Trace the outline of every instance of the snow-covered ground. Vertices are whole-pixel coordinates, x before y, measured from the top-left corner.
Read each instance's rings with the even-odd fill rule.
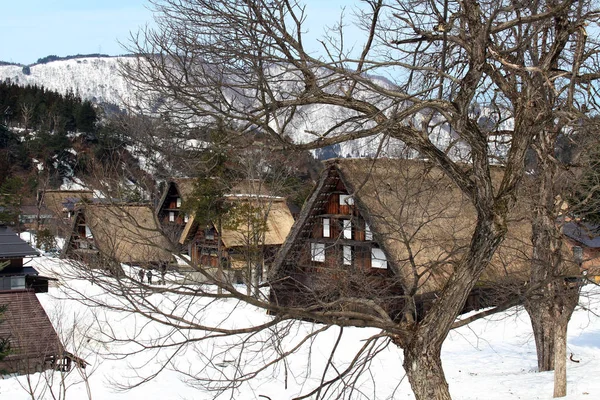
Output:
[[[137,377],[156,370],[173,351],[144,352],[125,359],[116,359],[115,352],[135,350],[134,344],[99,343],[93,340],[77,340],[85,328],[89,336],[102,338],[101,331],[109,332],[109,327],[121,336],[137,332],[141,341],[167,330],[153,322],[142,327],[143,318],[135,315],[92,309],[65,296],[69,290],[84,292],[94,298],[107,298],[99,287],[83,280],[64,279],[55,287],[51,287],[50,293],[37,295],[47,312],[63,334],[75,325],[77,334],[66,339],[67,347],[92,364],[86,369],[91,397],[96,400],[141,399],[211,399],[215,394],[200,391],[184,382],[186,377],[172,370],[174,366],[198,370],[210,361],[216,369],[223,368],[222,374],[230,373],[233,367],[227,364],[228,353],[220,351],[223,341],[203,342],[181,348],[167,368],[150,381],[128,391],[118,391],[119,385],[136,382]],[[526,312],[511,310],[451,332],[444,345],[442,358],[453,399],[552,399],[553,374],[536,372],[535,346]],[[582,306],[574,314],[569,327],[568,351],[577,362],[568,361],[568,399],[600,399],[600,317],[600,289],[588,284],[582,294]],[[316,337],[310,354],[307,347],[288,359],[286,389],[286,367],[268,368],[254,380],[235,391],[223,394],[220,398],[243,399],[292,399],[302,391],[306,393],[321,378],[324,366],[340,330],[334,327]],[[389,345],[375,359],[357,382],[352,399],[412,399],[413,395],[403,371],[401,350]],[[246,321],[259,322],[271,319],[265,313],[250,306],[240,306],[233,300],[210,303],[205,299],[198,299],[189,305],[192,313],[202,309],[203,322],[232,319],[241,325]],[[345,328],[335,359],[336,368],[342,369],[366,339],[378,333],[375,329]],[[0,399],[31,399],[26,390],[28,380],[24,377],[10,377],[0,381]],[[87,389],[76,370],[67,376],[66,399],[88,399]],[[40,257],[31,262],[43,272],[61,277],[67,266],[56,259]],[[30,375],[30,382],[37,386],[36,399],[51,399],[53,394],[48,390],[43,391],[47,374]],[[314,331],[322,326],[301,322],[290,333],[290,343],[302,333]],[[161,293],[157,291],[146,297],[150,302],[169,304],[168,296]],[[251,362],[259,363],[266,351],[250,356]],[[54,373],[54,390],[58,389],[59,373]],[[323,398],[338,398],[334,392]],[[253,350],[248,342],[248,354]],[[101,324],[94,324],[95,317]]]

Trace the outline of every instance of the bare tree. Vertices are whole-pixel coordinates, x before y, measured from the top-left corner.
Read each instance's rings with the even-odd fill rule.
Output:
[[[125,72],[132,83],[160,102],[160,108],[184,133],[188,127],[224,121],[231,136],[258,132],[272,138],[280,149],[311,149],[369,138],[387,146],[406,146],[434,162],[473,205],[477,219],[466,248],[434,302],[421,319],[392,322],[374,318],[370,312],[353,319],[351,324],[378,327],[404,351],[404,367],[417,399],[450,399],[440,359],[441,346],[468,296],[507,234],[507,219],[525,171],[525,154],[532,145],[546,158],[545,137],[568,129],[574,122],[584,120],[597,106],[594,99],[597,70],[597,43],[586,35],[586,25],[597,22],[598,14],[595,2],[551,1],[518,2],[508,1],[366,1],[354,11],[357,23],[367,34],[357,57],[346,47],[343,23],[333,27],[322,41],[322,57],[309,50],[304,36],[305,8],[295,1],[155,1],[158,28],[145,30],[135,37],[132,51],[141,55],[138,63],[128,65]],[[247,296],[215,279],[230,295],[288,316],[307,318],[330,324],[349,325],[348,320],[314,309],[273,310],[272,305]],[[281,321],[276,318],[267,324],[242,330],[227,330],[227,334],[240,334],[278,326]],[[490,166],[500,162],[505,168],[501,182],[494,187]],[[194,324],[195,328],[215,332],[217,327]],[[152,317],[166,321],[176,316]],[[533,268],[535,274],[548,271]],[[544,265],[549,259],[539,256]]]

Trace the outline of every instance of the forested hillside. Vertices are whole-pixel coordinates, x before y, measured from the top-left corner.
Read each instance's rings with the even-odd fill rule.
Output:
[[[107,119],[101,120],[102,110],[87,100],[83,100],[71,92],[65,95],[36,86],[21,87],[17,85],[4,82],[0,84],[0,192],[4,199],[11,196],[11,203],[26,204],[34,202],[36,190],[46,188],[57,188],[73,180],[86,181],[95,171],[100,170],[105,166],[114,164],[128,170],[136,170],[137,160],[130,156],[127,149],[127,142],[121,128]],[[117,158],[120,162],[114,163]]]

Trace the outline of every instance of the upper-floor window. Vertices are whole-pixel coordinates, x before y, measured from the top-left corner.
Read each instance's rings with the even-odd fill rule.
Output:
[[[342,205],[353,205],[354,203],[354,199],[352,196],[344,194],[340,194],[339,199],[339,204]]]
[[[182,200],[179,196],[177,199],[176,197],[176,207],[179,208],[180,208],[182,204]]]
[[[387,259],[382,249],[376,248],[372,248],[371,251],[371,266],[372,268],[376,268],[387,269]]]
[[[365,240],[369,241],[372,240],[373,240],[373,235],[369,225],[367,224],[369,223],[365,223]]]
[[[85,229],[85,237],[89,239],[93,238],[93,237],[92,233],[90,229],[86,224]]]
[[[352,224],[351,220],[343,220],[343,238],[346,239],[352,239]]]
[[[330,223],[330,219],[328,218],[323,218],[323,237],[328,238],[331,236]]]
[[[175,212],[171,211],[169,213],[169,222],[175,222]]]
[[[189,222],[189,216],[188,214],[184,214],[184,221],[185,223]]]
[[[311,260],[313,261],[320,262],[324,262],[325,260],[325,244],[323,243],[311,243]]]

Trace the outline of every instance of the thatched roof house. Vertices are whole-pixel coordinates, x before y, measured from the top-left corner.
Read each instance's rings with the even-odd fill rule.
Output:
[[[320,180],[306,203],[287,240],[277,255],[270,273],[273,301],[279,304],[301,306],[308,303],[347,296],[358,296],[381,300],[382,305],[396,318],[403,313],[408,303],[416,303],[417,314],[427,308],[427,304],[446,283],[454,264],[467,252],[476,221],[476,213],[469,199],[437,168],[430,163],[411,160],[372,159],[340,159],[328,162]],[[529,273],[530,231],[526,208],[517,206],[510,216],[510,232],[479,281],[478,290],[526,282]],[[470,308],[491,304],[489,300],[474,299]],[[494,180],[500,181],[502,170],[494,170]],[[487,292],[486,296],[498,295]]]
[[[191,178],[178,178],[169,182],[158,205],[157,216],[165,232],[182,246],[183,252],[189,254],[192,264],[207,267],[216,267],[220,261],[223,266],[238,269],[248,265],[249,261],[249,248],[252,248],[253,263],[269,263],[277,249],[285,240],[293,224],[294,220],[284,198],[272,195],[262,181],[249,179],[238,182],[223,197],[227,210],[220,224],[215,221],[205,221],[200,223],[194,215],[187,215],[184,210],[185,202],[193,201],[196,194],[196,180]]]
[[[153,211],[149,205],[141,204],[86,204],[77,210],[71,232],[65,244],[63,255],[70,258],[79,258],[89,261],[93,261],[89,258],[100,257],[105,260],[134,265],[150,266],[172,261],[172,247],[170,242],[163,234]]]

